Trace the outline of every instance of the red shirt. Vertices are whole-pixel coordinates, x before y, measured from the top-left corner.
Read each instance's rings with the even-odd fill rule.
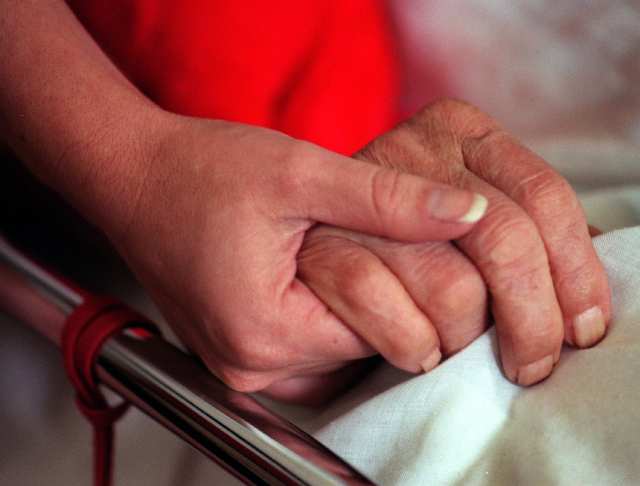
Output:
[[[68,0],[76,14],[97,41],[119,67],[145,94],[164,108],[181,114],[229,120],[270,127],[343,153],[351,153],[390,127],[397,119],[398,80],[394,52],[384,7],[378,0],[184,0]]]

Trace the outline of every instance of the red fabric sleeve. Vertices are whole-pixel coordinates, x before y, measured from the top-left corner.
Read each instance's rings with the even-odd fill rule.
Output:
[[[384,6],[378,0],[263,0],[224,1],[220,0],[191,0],[187,2],[164,0],[69,0],[70,4],[81,21],[124,73],[148,96],[164,108],[181,114],[229,120],[270,127],[343,153],[351,153],[391,126],[397,120],[398,79],[393,46]]]

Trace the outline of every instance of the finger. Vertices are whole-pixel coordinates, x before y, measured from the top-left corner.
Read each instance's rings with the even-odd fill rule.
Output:
[[[606,274],[594,250],[584,213],[573,190],[567,182],[543,160],[502,132],[497,131],[485,137],[469,141],[462,145],[466,164],[470,170],[505,193],[522,207],[534,222],[545,244],[556,292],[564,318],[565,338],[569,343],[582,347],[592,346],[604,336],[610,316],[610,297]]]
[[[348,239],[365,247],[377,256],[391,271],[397,277],[420,310],[428,317],[436,329],[441,343],[440,349],[444,356],[449,356],[462,349],[483,333],[487,326],[487,292],[482,276],[468,258],[450,243],[433,242],[408,244],[371,236],[338,228],[325,226],[314,229],[315,234]]]
[[[287,287],[281,295],[273,295],[268,309],[255,319],[255,323],[250,340],[245,334],[228,332],[220,335],[217,347],[218,352],[212,352],[210,340],[202,339],[191,340],[193,350],[213,373],[234,390],[245,392],[260,391],[273,384],[293,377],[327,373],[347,365],[352,361],[372,356],[377,353],[367,342],[333,314],[303,282],[296,278]],[[241,314],[239,320],[230,319],[227,323],[231,330],[247,323],[247,314]],[[251,295],[246,306],[250,306]]]
[[[381,259],[400,280],[415,303],[432,322],[438,333],[443,355],[449,356],[461,350],[482,334],[487,329],[487,293],[484,281],[479,272],[466,256],[449,243],[398,244],[385,239],[370,237],[365,237],[366,241],[362,242]]]
[[[298,275],[280,301],[278,313],[278,326],[274,326],[280,343],[285,346],[291,356],[296,358],[288,363],[300,363],[301,367],[295,368],[297,376],[302,369],[308,371],[319,370],[326,371],[326,366],[356,360],[374,355],[376,351],[356,332],[335,314],[330,306],[318,297],[300,274],[300,256],[306,246],[306,242],[298,256]],[[290,364],[286,369],[293,369]],[[310,239],[307,235],[305,242]]]
[[[439,363],[441,356],[437,332],[428,319],[417,307],[396,277],[376,256],[355,242],[330,235],[313,235],[313,230],[307,237],[298,257],[298,275],[332,311],[339,318],[366,341],[394,366],[411,372],[428,371]]]
[[[287,201],[293,200],[301,215],[316,221],[371,234],[409,241],[445,240],[460,236],[468,231],[474,222],[480,219],[486,210],[486,200],[481,195],[430,181],[424,178],[324,151],[317,149],[302,163],[293,163],[288,166],[286,180],[295,181],[279,192],[286,194]]]
[[[482,191],[489,200],[489,212],[471,233],[458,241],[458,245],[474,262],[486,281],[492,297],[492,309],[496,324],[503,367],[508,379],[523,385],[529,385],[542,380],[550,374],[559,357],[563,336],[562,315],[556,298],[544,244],[534,223],[523,210],[501,192],[472,174],[467,174],[466,184],[475,190]]]

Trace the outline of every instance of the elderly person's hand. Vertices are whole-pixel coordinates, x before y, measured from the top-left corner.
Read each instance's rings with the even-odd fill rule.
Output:
[[[610,315],[610,298],[606,276],[592,246],[585,217],[576,196],[566,181],[540,158],[521,145],[490,118],[464,102],[439,101],[368,145],[355,157],[483,194],[489,201],[488,213],[471,231],[452,243],[403,244],[326,226],[316,227],[308,234],[299,257],[299,273],[303,281],[326,303],[334,314],[363,337],[391,363],[413,372],[411,356],[423,355],[426,348],[432,353],[422,366],[427,370],[438,363],[441,354],[450,355],[478,337],[486,326],[487,289],[496,326],[504,372],[511,381],[527,386],[548,377],[559,358],[563,340],[582,349],[594,345],[603,337]],[[385,203],[391,212],[403,197]]]

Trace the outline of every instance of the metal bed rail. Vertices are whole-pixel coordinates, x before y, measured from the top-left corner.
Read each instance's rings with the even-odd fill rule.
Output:
[[[209,372],[195,359],[157,336],[143,336],[126,330],[104,343],[99,356],[96,373],[102,383],[247,484],[294,485],[373,485],[371,481],[308,434],[268,409],[251,396],[230,389]],[[83,301],[83,296],[64,280],[43,268],[10,244],[8,240],[0,235],[0,309],[27,323],[56,344],[67,316]]]

